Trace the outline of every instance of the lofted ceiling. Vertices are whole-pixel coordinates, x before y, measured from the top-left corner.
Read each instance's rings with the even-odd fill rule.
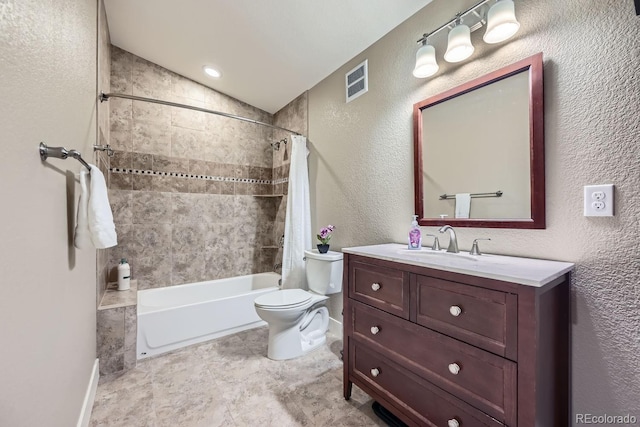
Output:
[[[271,113],[275,113],[300,94],[312,87],[433,0],[262,0],[104,0],[112,44],[193,80]],[[214,80],[203,73],[203,65],[213,65],[223,73],[221,78]]]

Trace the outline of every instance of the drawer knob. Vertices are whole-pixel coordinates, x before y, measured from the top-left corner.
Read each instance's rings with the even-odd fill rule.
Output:
[[[380,370],[378,368],[374,368],[370,370],[372,377],[376,377],[380,374]]]
[[[454,306],[451,306],[449,310],[451,315],[455,317],[459,316],[462,312],[462,309],[458,306]]]
[[[371,286],[372,290],[374,291],[378,291],[381,287],[382,286],[378,283],[373,283]]]
[[[459,427],[460,425],[460,423],[454,418],[453,418],[447,421],[447,423],[448,427]]]
[[[448,365],[448,367],[449,371],[453,374],[456,375],[460,372],[461,368],[457,363],[452,363]]]
[[[371,334],[376,335],[380,331],[379,327],[375,326],[374,326],[369,330],[371,330]]]

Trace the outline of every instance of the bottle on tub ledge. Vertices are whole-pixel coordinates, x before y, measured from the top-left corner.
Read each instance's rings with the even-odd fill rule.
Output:
[[[418,215],[413,215],[413,219],[409,233],[408,240],[408,249],[413,250],[421,250],[421,243],[422,239],[421,232],[417,219]]]
[[[126,290],[130,290],[130,266],[128,263],[126,258],[122,258],[117,268],[118,275],[117,282],[118,287],[118,291]]]

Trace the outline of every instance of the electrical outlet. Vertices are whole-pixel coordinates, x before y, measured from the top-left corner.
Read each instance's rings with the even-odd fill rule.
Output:
[[[614,184],[608,184],[606,185],[593,185],[584,187],[584,216],[614,216],[613,206],[614,207]]]

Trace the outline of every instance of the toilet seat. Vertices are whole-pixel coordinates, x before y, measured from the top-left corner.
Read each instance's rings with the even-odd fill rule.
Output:
[[[304,306],[312,299],[312,295],[306,291],[301,289],[287,289],[285,290],[281,290],[262,295],[256,298],[254,302],[255,306],[267,309],[289,309]]]

